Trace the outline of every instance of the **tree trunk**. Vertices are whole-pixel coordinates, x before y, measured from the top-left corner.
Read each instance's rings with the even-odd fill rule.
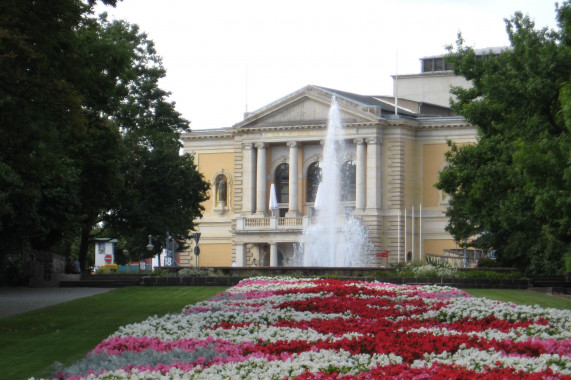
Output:
[[[86,265],[87,253],[88,251],[90,234],[94,224],[94,218],[87,218],[81,230],[81,238],[79,248],[78,256],[78,260],[80,264],[81,271],[83,272],[87,270]]]

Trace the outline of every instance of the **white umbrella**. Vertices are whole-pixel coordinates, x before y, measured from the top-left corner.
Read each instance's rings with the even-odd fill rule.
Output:
[[[274,184],[272,183],[270,188],[270,192],[269,209],[272,210],[276,210],[279,208],[276,195],[275,188]]]

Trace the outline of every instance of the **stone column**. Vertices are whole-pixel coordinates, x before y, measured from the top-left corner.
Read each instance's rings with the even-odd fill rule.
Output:
[[[298,152],[298,148],[299,144],[296,142],[288,142],[287,145],[289,148],[289,202],[287,216],[290,217],[294,217],[298,216]]]
[[[251,215],[254,211],[255,203],[254,199],[255,189],[255,176],[256,172],[255,161],[256,161],[255,152],[251,143],[245,143],[243,146],[243,173],[242,196],[242,213],[245,215]]]
[[[235,245],[236,253],[236,260],[235,262],[238,267],[242,267],[245,266],[245,245],[241,243]]]
[[[275,243],[270,243],[270,266],[274,267],[278,266],[278,253],[277,244]]]
[[[257,171],[256,192],[257,196],[256,201],[256,216],[265,216],[267,207],[266,206],[266,195],[267,191],[266,172],[266,143],[256,143],[257,153]]]
[[[356,201],[355,203],[356,211],[364,212],[366,201],[366,148],[364,140],[365,139],[359,138],[353,140],[356,145]]]
[[[366,210],[375,211],[381,209],[381,142],[380,138],[371,138],[367,140],[367,149],[366,182]]]

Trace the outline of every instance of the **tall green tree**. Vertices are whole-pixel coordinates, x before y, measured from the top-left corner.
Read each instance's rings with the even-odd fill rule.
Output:
[[[478,144],[459,146],[452,144],[447,156],[449,167],[441,173],[437,187],[452,195],[447,215],[450,219],[447,229],[458,241],[474,237],[479,247],[496,250],[499,264],[518,267],[530,273],[556,273],[564,270],[563,259],[571,254],[571,120],[570,115],[571,103],[570,90],[571,68],[571,5],[566,2],[557,8],[559,30],[536,29],[533,21],[518,12],[505,24],[512,47],[497,55],[491,53],[480,59],[459,37],[455,50],[451,48],[448,58],[454,66],[455,72],[471,81],[473,87],[452,89],[456,99],[452,100],[453,109],[479,128]]]
[[[181,155],[180,132],[189,130],[189,123],[176,111],[174,103],[168,101],[168,93],[160,88],[158,82],[166,73],[152,42],[136,26],[120,21],[110,23],[101,19],[102,39],[115,44],[126,44],[131,55],[126,76],[116,85],[124,90],[114,109],[108,112],[108,118],[121,127],[122,140],[126,150],[120,169],[123,183],[118,201],[104,213],[100,213],[100,221],[104,222],[107,231],[113,231],[122,241],[121,246],[129,251],[131,257],[142,258],[157,253],[146,251],[147,235],[154,235],[158,241],[165,241],[167,231],[183,242],[194,228],[194,219],[202,215],[203,207],[201,203],[207,199],[209,186],[197,169],[192,156],[187,154]],[[160,250],[160,244],[155,244],[156,248]]]
[[[38,249],[48,249],[58,244],[77,223],[77,216],[71,211],[79,206],[80,169],[74,160],[73,149],[86,138],[86,122],[82,107],[82,98],[75,83],[80,69],[76,57],[76,28],[80,24],[84,14],[90,10],[93,2],[86,3],[76,0],[49,1],[45,0],[5,0],[0,3],[0,239],[2,250],[31,248]],[[103,0],[108,4],[115,4],[115,0]]]
[[[166,73],[151,41],[136,26],[121,21],[108,22],[105,17],[98,19],[91,16],[93,1],[67,0],[56,1],[38,0],[12,0],[0,4],[0,254],[12,250],[38,249],[67,254],[72,240],[79,240],[79,261],[85,267],[88,244],[96,225],[105,226],[104,231],[113,230],[126,246],[145,247],[147,234],[163,235],[167,229],[184,239],[194,227],[193,220],[200,215],[209,185],[197,171],[191,156],[180,154],[179,132],[189,131],[189,124],[175,109],[174,103],[168,101],[169,93],[159,87],[158,82]],[[116,0],[108,0],[103,3],[114,5]]]

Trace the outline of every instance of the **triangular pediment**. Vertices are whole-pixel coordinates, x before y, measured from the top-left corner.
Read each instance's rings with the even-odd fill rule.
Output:
[[[241,122],[234,125],[234,128],[247,128],[281,126],[306,125],[326,125],[332,100],[334,94],[317,86],[306,86],[300,90],[280,99],[250,114]],[[377,121],[378,117],[372,112],[370,112],[357,104],[339,99],[339,103],[341,119],[344,124],[357,123],[368,123]]]

